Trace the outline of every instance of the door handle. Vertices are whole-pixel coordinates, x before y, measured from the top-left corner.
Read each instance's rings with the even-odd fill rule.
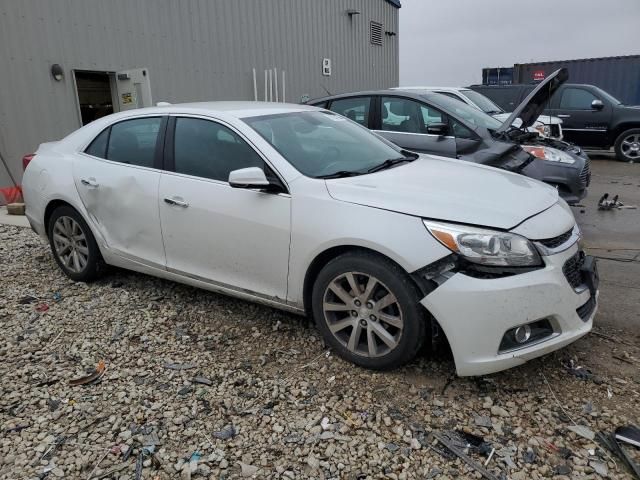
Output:
[[[164,198],[164,202],[170,205],[178,206],[184,208],[190,207],[188,206],[190,205],[186,202],[172,198]]]
[[[560,118],[569,118],[572,116],[568,114],[558,114],[560,115],[556,115]]]
[[[81,179],[81,183],[86,186],[94,188],[100,187],[99,186],[95,179],[91,178],[87,179]]]

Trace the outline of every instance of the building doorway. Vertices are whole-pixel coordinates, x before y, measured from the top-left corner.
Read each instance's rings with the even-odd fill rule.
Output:
[[[80,111],[81,121],[83,126],[99,118],[101,118],[114,112],[114,74],[106,72],[98,72],[74,71]]]

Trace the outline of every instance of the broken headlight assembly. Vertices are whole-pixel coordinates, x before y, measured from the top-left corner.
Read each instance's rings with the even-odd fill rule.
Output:
[[[542,146],[530,145],[523,145],[522,148],[527,152],[537,158],[548,161],[566,164],[573,164],[576,160],[570,155],[560,150],[552,148]]]
[[[526,238],[516,234],[460,225],[456,225],[423,220],[427,229],[440,243],[465,260],[474,264],[493,267],[533,267],[542,265],[542,261],[535,246]]]

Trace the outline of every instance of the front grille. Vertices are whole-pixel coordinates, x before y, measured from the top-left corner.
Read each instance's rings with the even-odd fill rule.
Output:
[[[584,187],[588,187],[590,183],[591,174],[590,171],[590,159],[587,157],[584,168],[583,169],[580,174],[580,179],[581,183]]]
[[[584,252],[578,252],[573,256],[568,259],[565,263],[563,267],[563,272],[567,280],[571,286],[575,289],[579,288],[580,286],[584,284],[583,276],[583,272],[581,270],[584,260]]]
[[[596,301],[593,295],[585,304],[576,309],[576,311],[580,318],[584,321],[588,319],[593,312],[596,306]]]
[[[563,244],[569,240],[573,232],[573,228],[566,232],[556,237],[548,239],[538,240],[537,242],[541,244],[550,249],[553,249]]]

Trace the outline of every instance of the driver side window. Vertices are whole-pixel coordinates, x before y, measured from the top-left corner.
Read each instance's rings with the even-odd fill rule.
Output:
[[[382,130],[408,133],[423,134],[427,133],[426,128],[430,123],[442,123],[446,121],[445,116],[439,111],[413,100],[397,97],[382,97]]]
[[[225,126],[210,120],[191,118],[177,118],[175,126],[174,147],[174,170],[179,173],[220,181],[227,182],[231,171],[249,167],[257,167],[265,169],[265,163],[255,150],[237,134]]]
[[[597,97],[586,90],[577,88],[566,88],[562,94],[560,105],[560,109],[579,110],[591,110],[591,105],[594,100],[599,100]]]

